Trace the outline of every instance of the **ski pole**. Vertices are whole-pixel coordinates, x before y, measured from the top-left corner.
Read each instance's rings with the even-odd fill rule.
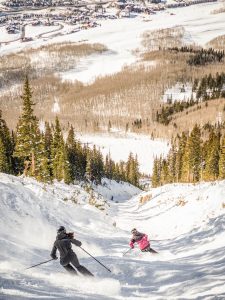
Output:
[[[55,259],[51,259],[40,263],[27,268],[25,270],[36,267],[37,266],[44,264],[53,260]]]
[[[124,256],[133,248],[129,248],[126,252],[123,253],[123,257]]]
[[[89,253],[84,249],[80,246],[81,249],[85,252],[96,261],[101,265],[107,270],[110,272],[112,271],[108,268],[98,260]]]

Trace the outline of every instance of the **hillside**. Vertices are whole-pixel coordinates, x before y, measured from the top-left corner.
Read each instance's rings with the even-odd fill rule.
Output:
[[[105,299],[215,299],[223,299],[225,296],[223,287],[225,270],[224,244],[225,240],[224,227],[224,215],[225,181],[195,185],[186,185],[182,184],[168,185],[142,193],[137,189],[129,185],[106,181],[103,186],[94,187],[96,199],[102,203],[107,202],[103,211],[88,203],[90,195],[78,186],[68,186],[58,182],[53,185],[44,185],[28,178],[18,178],[1,173],[0,180],[0,187],[2,198],[0,212],[0,229],[1,235],[0,246],[1,252],[0,265],[1,299]],[[96,277],[92,280],[81,278],[72,278],[59,266],[59,262],[55,261],[29,270],[24,270],[31,265],[48,259],[57,227],[63,224],[70,230],[75,231],[75,237],[83,242],[83,247],[113,271],[109,273],[81,250],[74,246],[81,262],[91,270]],[[130,229],[135,226],[148,234],[153,239],[152,246],[161,253],[156,257],[148,253],[140,253],[137,248],[122,258],[122,253],[127,250],[130,236]],[[143,204],[139,203],[141,199],[150,200]],[[113,201],[109,200],[113,194]]]
[[[4,58],[0,63],[0,100],[2,109],[10,128],[15,128],[21,104],[21,86],[25,75],[28,71],[36,105],[36,113],[39,119],[53,121],[57,112],[65,127],[71,122],[78,132],[99,132],[106,131],[110,124],[120,130],[151,134],[156,138],[168,136],[168,130],[154,122],[154,115],[161,105],[164,93],[178,82],[192,84],[195,78],[200,78],[206,74],[224,71],[224,61],[211,63],[201,68],[191,67],[186,64],[187,55],[174,55],[159,50],[169,46],[194,45],[205,48],[209,47],[211,41],[216,48],[215,39],[224,33],[224,13],[215,14],[211,12],[219,8],[221,4],[216,2],[192,6],[170,9],[152,14],[134,14],[129,18],[108,19],[100,21],[101,26],[67,34],[64,28],[62,35],[47,39],[38,37],[37,31],[46,30],[46,26],[27,26],[33,40],[25,43],[14,42],[6,45],[2,43],[0,54]],[[169,131],[170,137],[178,132],[172,126]],[[136,126],[136,122],[142,120],[141,126]],[[57,111],[54,109],[57,103]]]

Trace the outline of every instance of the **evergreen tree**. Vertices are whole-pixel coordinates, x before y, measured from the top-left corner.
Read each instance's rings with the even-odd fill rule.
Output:
[[[100,151],[95,149],[94,150],[94,175],[96,183],[99,184],[101,183],[101,180],[104,175],[104,166],[103,157]]]
[[[199,126],[196,124],[193,129],[190,135],[188,142],[188,153],[189,155],[188,160],[190,173],[191,179],[193,182],[199,181],[200,177],[201,157],[201,132]]]
[[[40,181],[47,183],[47,182],[51,182],[51,173],[50,164],[49,160],[50,160],[48,156],[48,152],[46,151],[45,136],[42,135],[41,137],[40,150],[37,160],[36,166],[37,172],[36,178]]]
[[[0,129],[1,149],[1,154],[2,158],[1,167],[2,172],[13,173],[13,162],[12,158],[13,148],[14,147],[13,142],[11,137],[10,132],[5,121],[2,117],[2,113],[0,109]],[[3,165],[3,160],[5,164],[5,166],[3,166]]]
[[[45,122],[45,126],[44,139],[43,137],[44,143],[44,147],[46,158],[47,158],[46,163],[47,163],[46,168],[48,167],[49,172],[51,179],[53,175],[52,173],[51,154],[52,145],[53,141],[52,129],[48,122]]]
[[[188,136],[187,141],[185,147],[183,157],[182,155],[182,159],[181,166],[182,164],[181,181],[184,182],[190,182],[190,171],[189,154],[189,138]]]
[[[178,183],[181,179],[182,175],[183,162],[183,158],[185,153],[185,149],[187,141],[187,137],[184,132],[183,132],[181,136],[178,136],[178,148],[176,156],[175,172],[176,176],[176,180]]]
[[[122,181],[126,181],[126,165],[124,161],[120,161],[119,164],[119,168],[120,180]]]
[[[160,184],[164,185],[165,184],[169,182],[169,171],[168,164],[166,160],[167,159],[162,159],[161,164],[160,180]]]
[[[159,162],[157,158],[155,158],[153,167],[152,182],[152,187],[156,187],[160,185],[160,177]]]
[[[51,148],[53,140],[52,131],[50,126],[48,122],[45,122],[45,126],[44,139],[44,143],[45,151],[47,152],[47,156],[50,160],[51,158]]]
[[[218,131],[217,135],[214,131],[211,131],[210,134],[209,139],[207,143],[207,150],[206,159],[205,163],[206,163],[204,174],[204,179],[209,180],[216,180],[219,175],[219,167],[220,147],[220,134]]]
[[[92,154],[90,150],[91,149],[88,149],[86,159],[86,171],[85,175],[86,179],[90,180],[88,181],[92,181],[94,180],[93,171],[93,163]]]
[[[138,185],[139,179],[138,163],[137,156],[134,158],[132,153],[130,153],[128,159],[128,160],[126,164],[126,180],[132,184],[137,185]]]
[[[220,150],[219,166],[219,178],[221,179],[225,179],[225,134],[222,139]]]
[[[33,112],[33,107],[34,103],[32,101],[32,95],[29,82],[28,77],[26,77],[24,85],[24,91],[22,96],[23,104],[22,114],[19,119],[17,126],[16,142],[15,149],[14,154],[13,152],[14,157],[20,158],[24,164],[24,169],[23,171],[25,175],[31,174],[29,175],[36,176],[36,167],[35,167],[37,156],[39,152],[40,142],[40,136],[38,133],[38,121]]]
[[[53,136],[53,140],[51,150],[52,171],[53,177],[54,178],[60,181],[60,180],[64,180],[66,183],[70,183],[71,181],[69,174],[70,173],[69,168],[68,156],[63,137],[58,117],[56,117],[55,124],[55,126]]]
[[[7,160],[6,150],[5,146],[0,136],[0,172],[8,173],[9,171],[8,158]]]
[[[68,157],[69,165],[70,166],[68,170],[69,170],[70,176],[72,180],[75,180],[76,176],[77,161],[76,152],[75,136],[73,127],[71,124],[68,135],[66,144],[67,148],[67,153]]]
[[[169,178],[169,182],[175,182],[176,180],[176,152],[175,141],[172,140],[171,143],[171,148],[168,155],[168,168]]]

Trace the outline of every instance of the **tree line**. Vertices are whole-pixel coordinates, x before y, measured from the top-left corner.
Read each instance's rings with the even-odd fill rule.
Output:
[[[39,129],[39,121],[34,113],[31,88],[28,77],[25,78],[22,100],[23,104],[22,111],[17,124],[16,130],[11,132],[2,116],[2,112],[0,110],[0,172],[16,175],[20,175],[31,176],[42,182],[51,182],[55,179],[59,181],[63,180],[67,185],[76,181],[90,181],[100,185],[102,177],[106,177],[120,181],[125,181],[138,186],[140,174],[137,157],[130,153],[127,162],[122,161],[117,163],[112,160],[109,153],[104,160],[101,151],[94,146],[91,148],[86,144],[83,145],[75,136],[73,125],[70,126],[66,140],[64,137],[60,122],[57,116],[53,125],[45,121],[45,128],[43,132]]]
[[[215,126],[210,126],[208,137],[204,142],[202,139],[203,130],[196,124],[189,135],[184,132],[171,141],[171,148],[166,158],[161,157],[155,158],[154,163],[152,179],[153,188],[164,184],[178,182],[198,182],[202,180],[209,181],[220,179],[225,179],[225,134],[222,135],[222,128],[224,130],[225,123],[222,127],[221,125]]]
[[[173,47],[168,49],[171,51],[187,53],[191,53],[190,57],[188,58],[187,63],[188,64],[191,66],[203,66],[207,64],[218,62],[222,62],[224,58],[224,50],[214,50],[213,48],[205,49],[195,49],[191,47],[185,46],[179,48],[177,47]]]
[[[213,77],[211,73],[205,76],[200,79],[195,79],[193,83],[192,90],[196,95],[194,100],[193,94],[190,100],[186,101],[175,101],[168,105],[163,105],[161,110],[156,112],[156,121],[164,125],[168,125],[172,119],[172,115],[176,113],[182,112],[192,106],[197,105],[201,102],[204,102],[210,100],[221,98],[225,98],[225,73],[221,72],[223,73],[218,73]],[[201,108],[200,106],[196,108]]]
[[[195,79],[193,85],[193,89],[192,87],[193,92],[196,92],[196,99],[201,101],[205,101],[220,98],[224,98],[225,96],[225,74],[223,71],[222,73],[218,73],[213,77],[210,72],[210,74],[205,76],[200,79],[202,80]]]

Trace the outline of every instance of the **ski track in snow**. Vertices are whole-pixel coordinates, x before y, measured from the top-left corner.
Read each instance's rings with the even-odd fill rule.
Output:
[[[32,179],[17,178],[9,175],[0,174],[0,190],[1,194],[0,211],[0,252],[0,299],[89,299],[93,300],[130,299],[224,299],[225,261],[224,247],[225,239],[224,229],[225,225],[223,204],[225,200],[225,181],[213,183],[203,183],[198,185],[184,184],[173,184],[141,193],[138,189],[126,183],[120,184],[113,181],[106,180],[103,186],[94,187],[97,198],[107,200],[106,211],[103,212],[88,204],[89,195],[79,186],[67,186],[62,183],[55,183],[51,186],[39,183]],[[109,268],[113,271],[108,272],[80,249],[74,246],[81,263],[89,268],[97,276],[93,279],[70,277],[59,264],[57,260],[29,270],[24,268],[48,259],[55,236],[56,227],[63,224],[70,230],[75,230],[75,237],[83,242],[83,247]],[[152,247],[160,252],[159,256],[148,253],[142,253],[136,248],[123,257],[122,255],[127,249],[130,236],[129,232],[132,227],[136,227],[141,231],[147,232],[152,240]],[[150,194],[153,199],[145,204],[140,205],[139,198]],[[79,204],[72,203],[69,199],[74,199],[74,194]],[[182,198],[185,202],[184,207],[178,204]]]

